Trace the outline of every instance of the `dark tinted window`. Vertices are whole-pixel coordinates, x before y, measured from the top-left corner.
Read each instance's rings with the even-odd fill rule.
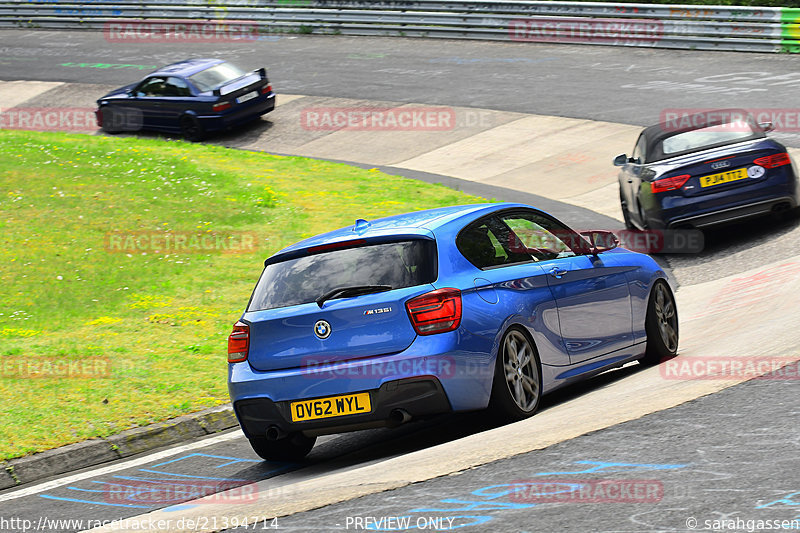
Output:
[[[137,87],[136,91],[139,95],[146,96],[162,96],[164,92],[167,80],[165,77],[154,77],[146,80]]]
[[[311,303],[324,294],[337,288],[366,285],[387,285],[393,288],[401,288],[431,283],[437,278],[435,242],[427,240],[415,240],[381,244],[338,250],[302,257],[268,265],[263,272],[254,292],[248,311],[255,311]]]
[[[163,96],[173,96],[177,97],[192,96],[190,89],[185,81],[176,77],[169,77],[165,85]]]
[[[490,218],[471,225],[466,228],[458,235],[456,243],[459,250],[472,264],[481,269],[510,264],[518,263],[533,260],[529,254],[512,250],[510,246],[514,239],[510,230],[506,225],[501,223],[496,219]]]

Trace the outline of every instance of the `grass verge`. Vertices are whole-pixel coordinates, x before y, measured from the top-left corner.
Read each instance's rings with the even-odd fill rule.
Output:
[[[0,133],[0,281],[0,459],[7,459],[165,419],[227,402],[225,347],[231,324],[240,316],[267,255],[302,238],[367,219],[426,208],[483,201],[448,188],[339,164],[170,141],[4,131]]]

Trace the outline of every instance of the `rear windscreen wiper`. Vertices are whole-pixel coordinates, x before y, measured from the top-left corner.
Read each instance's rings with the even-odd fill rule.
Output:
[[[321,309],[325,301],[336,298],[349,297],[372,293],[388,291],[392,289],[392,287],[388,285],[364,285],[358,286],[341,287],[333,289],[324,294],[315,300],[315,301]]]

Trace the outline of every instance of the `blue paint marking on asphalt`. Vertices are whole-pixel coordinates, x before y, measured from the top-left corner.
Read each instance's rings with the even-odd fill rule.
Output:
[[[191,509],[199,506],[196,504],[187,504],[185,505],[180,505],[172,506],[165,508],[161,509],[162,512],[176,512]]]
[[[140,469],[140,471],[150,473],[161,474],[165,474],[181,478],[198,479],[220,481],[242,481],[246,482],[251,480],[236,478],[218,477],[204,476],[185,474],[170,473],[156,470],[146,469]],[[121,477],[119,476],[113,476],[116,477]]]
[[[239,462],[249,462],[258,463],[262,462],[261,460],[247,459],[236,458],[227,456],[222,456],[197,453],[192,453],[187,455],[167,461],[153,465],[154,468],[177,462],[193,457],[202,457],[228,460],[228,462],[218,466],[218,467],[225,466]]]
[[[761,509],[770,507],[776,505],[785,505],[791,507],[800,507],[800,491],[796,491],[788,494],[785,496],[777,500],[775,500],[769,503],[760,505],[755,507],[757,509]],[[793,518],[796,520],[800,520],[800,513]],[[796,500],[792,498],[797,498]]]
[[[153,465],[153,469],[139,468],[140,472],[159,474],[166,477],[150,477],[131,475],[112,475],[113,479],[122,481],[89,480],[90,483],[105,485],[103,489],[88,488],[69,486],[65,489],[80,493],[112,495],[124,494],[131,491],[125,489],[132,489],[136,491],[136,495],[145,494],[160,493],[165,485],[174,485],[190,479],[234,483],[251,483],[257,480],[227,477],[216,477],[185,474],[154,469],[195,457],[221,461],[219,465],[213,465],[213,469],[244,463],[264,463],[260,460],[196,453],[192,453],[187,455],[179,457]],[[48,494],[39,494],[40,498],[98,505],[149,509],[160,503],[167,503],[155,501],[148,505],[140,505],[129,503],[116,503],[59,496]],[[288,463],[278,463],[276,468],[261,474],[266,477],[291,468],[294,464]],[[193,507],[193,505],[177,505],[168,509],[177,510]],[[148,488],[147,484],[153,485]],[[134,483],[123,483],[126,481]]]
[[[55,496],[49,495],[39,495],[40,497],[48,499],[92,504],[93,505],[116,506],[122,507],[150,509],[153,506],[147,506],[128,504],[115,504],[91,500],[85,500],[62,497]]]
[[[522,487],[537,483],[535,482],[514,481],[510,483],[483,487],[471,492],[472,495],[480,497],[483,501],[466,500],[445,498],[438,501],[444,504],[455,504],[459,507],[447,506],[410,509],[408,513],[444,513],[445,518],[471,519],[475,522],[456,525],[448,529],[454,529],[487,523],[495,517],[487,515],[461,515],[453,517],[446,513],[472,511],[505,511],[536,507],[535,503],[493,502],[494,499],[514,493]],[[546,476],[558,476],[604,472],[619,472],[649,470],[671,470],[688,467],[688,464],[654,464],[624,463],[582,460],[574,462],[580,465],[593,465],[582,470],[553,472],[540,472],[531,475],[531,477]],[[394,528],[379,528],[375,526],[364,528],[378,531],[406,531],[420,528],[410,522]],[[565,492],[560,490],[551,494]],[[413,516],[404,514],[403,518]],[[579,487],[583,484],[574,484]]]

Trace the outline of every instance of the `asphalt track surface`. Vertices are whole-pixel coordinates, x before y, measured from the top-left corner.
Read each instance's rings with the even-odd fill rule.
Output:
[[[108,42],[100,32],[67,32],[0,30],[0,79],[56,81],[121,85],[137,80],[137,73],[193,56],[223,56],[249,69],[267,66],[277,92],[315,96],[343,96],[356,99],[450,105],[599,120],[644,126],[657,122],[662,112],[669,109],[734,107],[797,109],[798,58],[792,55],[686,51],[616,47],[331,36],[268,36],[262,40],[208,43]],[[800,146],[800,136],[796,132],[783,137],[791,146]]]
[[[797,59],[790,56],[627,49],[596,47],[334,37],[277,37],[254,42],[205,45],[111,44],[95,33],[32,32],[0,31],[0,79],[60,81],[121,86],[145,71],[137,67],[103,68],[76,65],[111,65],[158,66],[193,55],[223,55],[250,69],[266,65],[279,91],[312,95],[475,107],[646,125],[656,120],[663,109],[716,107],[789,108],[797,102]],[[705,519],[788,519],[800,517],[798,459],[797,379],[747,382],[705,398],[533,452],[449,476],[279,519],[279,529],[314,530],[356,529],[355,517],[414,517],[451,518],[455,516],[490,517],[471,529],[501,531],[702,531]],[[151,487],[154,479],[188,491],[194,483],[218,483],[220,488],[247,481],[275,479],[275,491],[286,483],[371,464],[495,427],[479,412],[409,424],[395,430],[376,430],[321,438],[304,465],[259,462],[241,436],[209,437],[208,444],[177,453],[108,465],[113,471],[76,473],[29,488],[26,496],[7,500],[13,491],[0,492],[0,531],[23,531],[8,520],[50,518],[106,520],[129,517],[174,504],[169,490],[157,492],[151,501],[134,503],[118,497],[120,487]],[[674,270],[692,282],[717,278],[722,264],[727,274],[795,254],[797,221],[777,223],[767,220],[709,233],[701,256],[665,258]],[[664,493],[659,501],[619,502],[525,502],[511,495],[496,497],[484,488],[537,477],[544,473],[557,473],[550,478],[660,481]],[[544,398],[546,411],[639,372],[636,364]],[[590,223],[610,223],[603,216],[555,201],[548,210]],[[459,182],[461,189],[501,200],[520,200],[518,192]],[[78,531],[86,527],[56,527],[51,523],[48,531]],[[800,146],[796,135],[786,134],[782,140],[792,146]],[[409,173],[411,177],[443,182],[442,177]],[[639,464],[650,467],[610,467],[609,463]],[[686,526],[690,516],[700,520],[697,529]],[[715,530],[746,531],[749,524]],[[587,464],[601,467],[581,475]],[[191,479],[184,487],[173,480]],[[530,197],[531,204],[549,201]]]

